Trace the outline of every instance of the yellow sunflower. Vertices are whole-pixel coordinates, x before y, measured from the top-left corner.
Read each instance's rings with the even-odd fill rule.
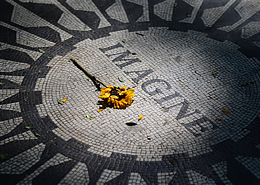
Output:
[[[106,86],[106,88],[101,88],[100,94],[98,97],[103,99],[105,101],[101,103],[102,105],[102,107],[97,111],[99,112],[103,110],[107,107],[112,107],[116,109],[123,109],[130,105],[133,101],[132,97],[136,95],[132,94],[134,93],[134,89],[126,89],[127,86],[120,87],[116,86],[108,85],[110,86]]]

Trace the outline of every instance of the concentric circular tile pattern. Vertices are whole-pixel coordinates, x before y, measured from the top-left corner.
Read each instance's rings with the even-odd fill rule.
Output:
[[[0,39],[0,83],[0,108],[1,112],[0,129],[0,174],[4,184],[260,184],[259,165],[260,161],[259,118],[259,71],[260,67],[259,44],[260,25],[259,20],[260,5],[258,1],[234,0],[213,1],[165,0],[160,1],[140,0],[117,0],[113,1],[83,0],[58,0],[42,1],[5,0],[0,3],[3,14],[0,21],[1,34]],[[125,109],[107,108],[99,113],[99,92],[93,82],[70,60],[73,55],[90,73],[108,85],[127,86],[136,90],[133,104]],[[67,98],[63,105],[57,101]],[[142,113],[143,118],[137,121]]]

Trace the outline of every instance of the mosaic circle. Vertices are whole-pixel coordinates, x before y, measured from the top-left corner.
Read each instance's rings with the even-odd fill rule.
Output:
[[[154,161],[161,160],[163,155],[177,154],[187,152],[190,156],[194,156],[212,151],[210,146],[230,138],[236,141],[237,133],[246,126],[258,115],[257,104],[254,100],[259,100],[259,94],[256,87],[259,77],[256,71],[258,67],[254,61],[248,58],[238,51],[238,46],[226,41],[220,42],[206,37],[207,35],[195,31],[184,32],[172,31],[162,28],[152,28],[148,31],[136,32],[121,31],[112,33],[109,37],[93,40],[87,39],[75,45],[76,49],[62,57],[58,56],[48,64],[51,68],[45,79],[38,80],[42,85],[43,106],[38,111],[49,116],[58,127],[53,132],[66,140],[73,138],[90,146],[89,151],[101,155],[109,157],[113,152],[138,156],[136,160],[143,160]],[[93,83],[86,79],[86,75],[69,60],[72,55],[88,70],[107,85],[127,86],[135,89],[135,100],[131,106],[121,110],[109,108],[99,113],[98,97],[99,93]],[[63,105],[57,103],[57,99],[69,98]],[[126,122],[136,122],[137,126],[128,126]],[[138,122],[138,117],[143,114],[144,118]],[[88,119],[87,114],[95,118]],[[125,81],[120,83],[119,78]]]

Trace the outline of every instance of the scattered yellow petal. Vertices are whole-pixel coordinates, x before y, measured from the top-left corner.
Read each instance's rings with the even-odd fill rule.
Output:
[[[124,86],[119,89],[124,89],[128,86]]]
[[[218,121],[222,121],[222,119],[218,118],[215,119]]]
[[[98,112],[100,112],[104,110],[105,109],[99,109]]]
[[[226,114],[230,114],[230,112],[228,110],[224,109],[222,109],[222,112]]]
[[[142,113],[138,119],[138,121],[142,119],[143,117]]]
[[[66,102],[67,98],[65,98],[61,101],[63,102]]]

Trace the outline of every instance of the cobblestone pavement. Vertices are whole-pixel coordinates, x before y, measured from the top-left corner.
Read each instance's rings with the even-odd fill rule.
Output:
[[[0,83],[0,174],[1,184],[144,184],[260,184],[260,104],[260,0],[62,0],[1,0],[0,5]],[[99,92],[91,80],[69,60],[73,55],[88,70],[106,84],[131,87],[135,89],[134,103],[125,109],[106,109],[99,113]],[[66,103],[60,104],[56,101],[67,98]],[[142,113],[144,119],[137,120]],[[125,124],[132,121],[138,124]],[[95,118],[88,119],[87,114]]]

